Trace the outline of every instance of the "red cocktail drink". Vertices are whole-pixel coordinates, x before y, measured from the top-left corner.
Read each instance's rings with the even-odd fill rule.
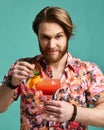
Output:
[[[42,91],[44,95],[53,95],[55,91],[59,88],[60,88],[60,80],[56,79],[47,78],[47,79],[42,80],[38,82],[35,86],[36,86],[36,90],[41,90]]]

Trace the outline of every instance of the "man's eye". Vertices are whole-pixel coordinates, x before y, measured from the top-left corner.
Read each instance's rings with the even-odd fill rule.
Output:
[[[45,39],[49,39],[50,38],[46,36],[42,36],[44,37],[40,37],[45,40]]]
[[[62,38],[62,35],[58,35],[57,34],[56,39],[58,39]]]

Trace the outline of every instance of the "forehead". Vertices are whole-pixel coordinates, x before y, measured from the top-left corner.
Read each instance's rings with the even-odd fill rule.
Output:
[[[41,24],[40,22],[39,29],[39,34],[55,34],[63,32],[62,33],[65,31],[63,29],[59,24],[51,22],[42,22]]]

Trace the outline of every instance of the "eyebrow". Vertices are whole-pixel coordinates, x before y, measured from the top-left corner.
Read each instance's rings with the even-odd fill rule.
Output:
[[[64,32],[60,32],[55,35],[64,34]]]

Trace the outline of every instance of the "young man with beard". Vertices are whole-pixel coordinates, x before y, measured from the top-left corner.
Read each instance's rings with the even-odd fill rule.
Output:
[[[41,55],[36,56],[32,58],[25,58],[17,60],[11,67],[7,75],[4,76],[4,80],[1,84],[0,91],[0,112],[4,112],[9,106],[13,101],[18,99],[19,95],[21,95],[21,130],[87,130],[87,126],[90,125],[98,127],[104,127],[104,77],[100,69],[96,65],[89,62],[84,62],[77,58],[73,58],[68,51],[68,41],[73,34],[73,24],[71,19],[68,13],[64,9],[57,7],[47,7],[42,10],[37,15],[33,23],[33,29],[36,34],[38,38]],[[39,88],[39,84],[44,87],[44,83],[47,87],[50,87],[49,79],[52,79],[54,84],[56,83],[56,79],[60,80],[60,86],[52,95],[45,91],[49,88],[44,88],[45,93],[45,95],[42,88],[37,90],[37,85]],[[90,104],[94,105],[93,107],[89,108]],[[51,84],[51,90],[54,85]],[[48,96],[48,100],[44,99]],[[43,113],[40,112],[44,109]]]

